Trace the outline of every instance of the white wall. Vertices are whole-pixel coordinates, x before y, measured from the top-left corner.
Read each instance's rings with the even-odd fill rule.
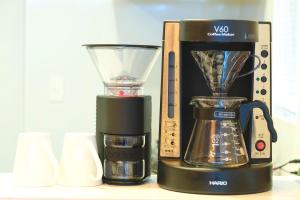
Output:
[[[26,6],[26,61],[25,130],[41,130],[50,131],[53,135],[56,147],[56,152],[59,156],[63,133],[69,131],[95,131],[95,99],[97,94],[101,94],[103,90],[102,85],[97,75],[93,65],[86,51],[81,45],[87,43],[124,43],[153,44],[160,45],[162,36],[162,21],[168,19],[201,18],[223,18],[264,20],[265,1],[211,0],[191,1],[125,0],[121,1],[107,0],[87,0],[83,1],[65,0],[28,0]],[[158,61],[145,86],[145,93],[153,96],[153,123],[152,124],[154,139],[158,138],[158,120],[160,85],[160,61]],[[63,79],[64,85],[64,96],[61,102],[53,102],[49,97],[49,85],[52,79]],[[245,12],[246,8],[252,11]]]
[[[16,142],[16,139],[18,132],[22,131],[23,125],[23,76],[24,46],[23,42],[24,32],[24,2],[21,0],[0,0],[0,89],[1,93],[0,98],[0,171],[8,171],[12,169]]]
[[[86,51],[81,45],[88,43],[116,43],[161,44],[163,20],[172,19],[199,18],[223,18],[261,20],[271,20],[271,0],[123,0],[23,0],[26,2],[15,0],[0,0],[0,74],[0,85],[1,89],[0,110],[1,131],[0,136],[1,155],[0,171],[11,169],[16,142],[16,134],[22,130],[24,124],[25,131],[47,131],[52,133],[56,155],[60,156],[63,134],[68,131],[95,131],[95,105],[96,95],[103,93],[103,86]],[[145,85],[145,93],[153,96],[153,121],[152,125],[154,140],[158,135],[158,123],[160,76],[160,61],[158,61],[149,77],[148,81]]]
[[[300,121],[300,108],[299,104],[300,96],[300,72],[299,68],[300,62],[298,58],[300,50],[300,41],[299,36],[300,30],[299,26],[300,18],[299,9],[300,11],[300,4],[298,0],[289,1],[289,5],[280,0],[274,0],[273,27],[273,97],[273,111],[274,116],[273,119],[279,135],[278,142],[274,145],[273,152],[274,164],[277,166],[293,159],[300,158],[300,147],[299,149],[300,139],[299,129]]]

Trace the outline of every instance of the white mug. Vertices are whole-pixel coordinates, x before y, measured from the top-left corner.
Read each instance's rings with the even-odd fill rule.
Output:
[[[58,177],[58,164],[53,152],[52,147],[50,136],[48,133],[40,132],[25,132],[19,134],[18,139],[17,148],[15,157],[13,173],[14,175],[14,184],[18,186],[30,186],[34,187],[41,186],[50,186],[55,185]]]
[[[98,185],[102,183],[102,178],[103,172],[102,165],[99,158],[97,153],[96,138],[94,133],[77,132],[79,133],[66,133],[64,137],[64,141],[61,159],[60,167],[59,184],[66,186],[94,186]]]

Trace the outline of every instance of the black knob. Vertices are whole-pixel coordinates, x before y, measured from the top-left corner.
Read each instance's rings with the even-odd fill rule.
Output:
[[[259,92],[263,95],[264,95],[268,92],[264,89],[263,89]]]
[[[261,56],[265,58],[268,56],[268,51],[266,50],[262,50],[261,52]]]
[[[262,82],[266,82],[267,81],[267,77],[266,76],[262,76],[261,79]]]
[[[265,70],[266,68],[267,70],[267,65],[266,64],[262,64],[261,67],[261,69]]]

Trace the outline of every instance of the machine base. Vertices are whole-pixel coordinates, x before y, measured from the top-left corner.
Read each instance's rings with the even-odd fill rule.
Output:
[[[158,183],[162,188],[174,191],[187,193],[210,194],[246,194],[264,192],[270,190],[272,187],[272,163],[252,164],[237,168],[206,168],[192,167],[178,159],[176,160],[162,160],[158,161]]]

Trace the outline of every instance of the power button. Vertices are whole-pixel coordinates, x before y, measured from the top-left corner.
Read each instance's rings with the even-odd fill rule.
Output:
[[[266,145],[264,141],[263,140],[259,140],[255,143],[255,147],[257,151],[263,151],[265,149]]]

